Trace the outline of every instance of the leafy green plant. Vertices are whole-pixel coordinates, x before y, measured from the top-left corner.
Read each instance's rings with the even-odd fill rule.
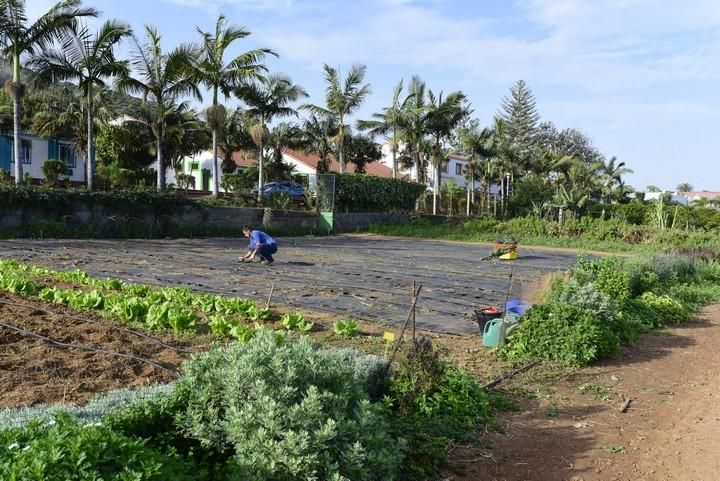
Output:
[[[65,481],[71,479],[81,481],[95,481],[99,479],[110,481],[160,481],[168,479],[189,480],[197,479],[191,464],[176,456],[164,454],[148,446],[140,438],[129,438],[101,425],[82,425],[66,414],[58,414],[51,421],[30,423],[29,427],[0,431],[0,478],[6,480],[24,480]]]
[[[619,339],[609,323],[595,313],[571,304],[556,303],[535,305],[527,313],[503,350],[513,359],[539,358],[558,361],[571,366],[583,366],[597,360],[615,355],[619,347]]]
[[[473,438],[476,427],[488,420],[489,398],[471,376],[442,360],[429,338],[423,337],[413,342],[400,364],[400,368],[393,379],[388,400],[398,412],[396,429],[408,442],[408,455],[403,464],[404,479],[421,480],[436,477],[446,461],[447,450],[452,442],[468,441]]]
[[[348,338],[355,337],[359,334],[359,327],[357,321],[353,320],[339,320],[333,323],[333,328],[334,332],[337,336],[342,337]]]
[[[281,317],[281,322],[286,329],[291,330],[298,330],[303,332],[307,332],[311,331],[313,327],[313,323],[306,321],[304,315],[299,313],[286,313]]]
[[[667,295],[658,295],[652,292],[645,292],[639,299],[644,305],[658,313],[659,317],[663,322],[678,323],[687,321],[692,317],[692,312],[684,306],[678,301]]]
[[[39,288],[33,281],[29,280],[22,276],[11,272],[0,272],[0,288],[14,294],[25,295],[29,296],[38,292]]]

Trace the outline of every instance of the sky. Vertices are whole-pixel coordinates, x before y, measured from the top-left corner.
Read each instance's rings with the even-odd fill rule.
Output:
[[[696,190],[720,190],[720,1],[711,0],[393,0],[86,0],[103,13],[103,18],[117,18],[130,23],[139,35],[144,24],[155,25],[161,34],[166,49],[199,39],[197,27],[210,32],[220,12],[252,33],[230,50],[230,56],[255,47],[269,47],[280,55],[267,61],[270,70],[287,74],[309,92],[311,102],[322,104],[324,97],[322,66],[326,63],[345,72],[354,64],[367,64],[367,79],[373,92],[355,118],[367,118],[390,102],[394,85],[418,74],[434,92],[462,90],[472,102],[473,115],[488,126],[513,83],[522,78],[534,93],[542,120],[584,131],[606,157],[615,156],[634,170],[627,181],[640,191],[650,184],[669,189],[684,181],[692,184]],[[53,0],[28,0],[29,15],[37,16],[52,4]]]

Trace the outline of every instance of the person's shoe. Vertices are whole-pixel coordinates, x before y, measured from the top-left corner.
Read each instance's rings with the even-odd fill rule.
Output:
[[[267,265],[271,265],[273,262],[274,261],[264,260],[260,262],[262,263],[260,264]]]

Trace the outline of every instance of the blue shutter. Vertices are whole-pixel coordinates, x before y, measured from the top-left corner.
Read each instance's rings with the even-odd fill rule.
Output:
[[[48,142],[48,152],[47,159],[50,160],[55,160],[59,159],[58,145],[57,141],[49,139]]]
[[[12,154],[11,151],[11,145],[9,137],[4,136],[0,136],[0,169],[4,170],[9,171],[10,167],[10,162]]]

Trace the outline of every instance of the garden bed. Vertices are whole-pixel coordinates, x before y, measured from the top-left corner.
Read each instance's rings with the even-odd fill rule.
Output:
[[[44,340],[4,327],[0,331],[0,407],[12,407],[57,402],[81,404],[97,393],[130,386],[140,386],[171,381],[175,376],[148,363],[107,354],[54,346]],[[49,309],[57,313],[80,316],[92,320],[100,320],[90,313],[79,314],[59,305],[48,306],[44,303],[2,292],[0,301],[20,303],[31,307],[22,307],[0,304],[0,322],[26,330],[63,343],[79,345],[145,358],[173,371],[177,370],[188,354],[174,350],[147,339],[116,330],[116,324],[103,320],[97,323],[88,323],[46,314],[42,310]],[[165,334],[156,337],[171,346],[188,349],[194,344],[199,344],[198,340],[181,340]]]

